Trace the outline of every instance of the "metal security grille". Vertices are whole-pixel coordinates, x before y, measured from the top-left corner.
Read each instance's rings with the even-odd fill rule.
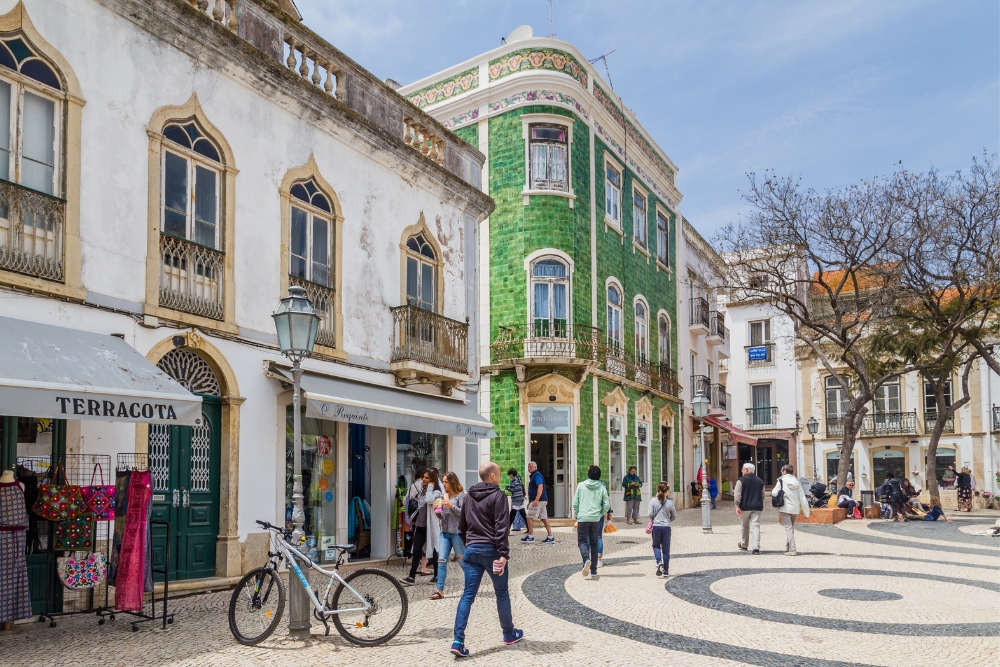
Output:
[[[210,492],[210,468],[211,430],[206,418],[204,425],[193,427],[192,432],[190,469],[191,487],[191,492]]]
[[[170,426],[163,424],[150,424],[148,442],[149,468],[152,474],[154,491],[169,491],[170,471]]]

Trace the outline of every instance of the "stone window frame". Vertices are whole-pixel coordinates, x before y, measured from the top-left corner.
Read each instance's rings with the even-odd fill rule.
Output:
[[[649,360],[650,324],[650,307],[646,298],[641,294],[636,294],[633,299],[633,336],[634,352],[637,357],[642,359]],[[638,330],[638,318],[636,314],[636,307],[641,303],[645,311],[645,345],[643,350],[639,349],[637,338]]]
[[[658,349],[657,363],[664,364],[662,349],[660,343],[663,333],[660,325],[664,318],[667,324],[666,334],[667,346],[667,356],[666,365],[669,369],[673,358],[672,351],[672,321],[668,312],[664,309],[660,309],[657,314],[657,336]]]
[[[236,308],[235,287],[235,181],[238,173],[233,152],[223,133],[208,118],[196,93],[192,94],[184,104],[159,107],[152,115],[146,130],[149,141],[148,164],[147,229],[146,291],[143,307],[145,317],[158,319],[234,334],[239,334],[239,328],[235,321]],[[160,242],[162,211],[163,156],[164,142],[163,130],[170,124],[183,124],[195,120],[199,127],[220,151],[219,218],[221,242],[218,250],[224,254],[223,316],[220,320],[162,307],[159,303],[160,275]]]
[[[624,165],[611,155],[609,152],[605,151],[604,154],[602,173],[602,178],[605,182],[605,191],[603,213],[603,218],[606,226],[619,235],[624,239],[623,219],[622,208],[622,192],[624,184],[625,172]],[[607,169],[609,166],[618,172],[622,182],[618,187],[618,208],[619,218],[616,222],[607,211]]]
[[[215,239],[211,249],[220,250],[220,241],[224,241],[221,223],[223,205],[220,197],[223,187],[223,164],[208,157],[192,148],[185,147],[164,136],[160,154],[161,163],[159,200],[160,204],[160,232],[170,234],[164,230],[165,214],[166,171],[165,167],[167,152],[172,153],[186,162],[188,193],[185,236],[179,238],[203,245],[196,240],[196,227],[195,198],[192,193],[196,188],[196,170],[199,166],[215,173],[216,206]],[[181,127],[193,123],[199,131],[203,131],[196,119],[189,121],[168,122],[162,129],[172,126]],[[205,135],[205,139],[214,144],[210,135]]]
[[[638,179],[633,178],[632,187],[632,212],[633,223],[632,244],[634,249],[645,255],[648,261],[651,255],[649,248],[648,227],[648,218],[650,210],[650,196],[649,191],[638,183]],[[636,224],[636,216],[635,199],[637,195],[645,201],[645,215],[642,226]],[[636,234],[638,229],[643,229],[644,235],[643,241],[639,239]]]
[[[567,279],[567,322],[571,327],[573,320],[573,305],[572,290],[575,267],[573,259],[566,252],[553,248],[545,248],[534,251],[524,259],[524,269],[526,273],[526,302],[527,306],[526,321],[531,332],[534,319],[533,314],[533,265],[542,259],[555,259],[567,265],[568,270]]]
[[[573,150],[573,138],[574,118],[555,114],[525,114],[521,116],[522,126],[522,137],[524,144],[525,168],[525,180],[522,192],[524,206],[530,205],[530,197],[540,195],[563,197],[567,199],[569,208],[573,208],[576,197],[573,185],[572,160]],[[533,189],[531,185],[530,132],[530,125],[545,124],[565,126],[567,134],[567,180],[568,190]]]
[[[400,238],[400,305],[407,305],[406,279],[407,275],[407,259],[412,256],[420,261],[429,263],[434,266],[435,283],[435,302],[433,312],[437,314],[443,315],[444,301],[444,269],[443,252],[440,242],[432,233],[426,222],[424,214],[422,210],[417,222],[405,228]],[[422,255],[417,255],[407,247],[407,240],[423,232],[424,238],[434,251],[436,259],[432,260]]]
[[[662,262],[660,257],[658,244],[656,251],[656,259],[657,267],[672,275],[673,271],[670,265],[670,252],[671,248],[670,239],[670,234],[675,223],[676,215],[669,207],[665,206],[658,199],[655,203],[654,213],[657,219],[657,245],[659,242],[659,218],[662,217],[667,223],[665,244],[666,242],[665,254],[667,263]]]
[[[290,281],[290,252],[291,210],[293,199],[290,192],[293,185],[303,180],[312,179],[321,191],[330,201],[333,211],[329,216],[332,224],[331,235],[332,250],[331,261],[333,265],[332,279],[330,287],[334,290],[334,335],[336,348],[317,344],[315,352],[340,359],[346,359],[347,355],[343,348],[343,337],[342,270],[343,230],[344,222],[343,209],[336,191],[328,181],[323,177],[314,155],[310,155],[306,163],[300,167],[289,169],[284,176],[279,187],[279,195],[281,204],[280,285],[279,298],[286,296]]]
[[[619,385],[602,397],[601,402],[605,407],[606,416],[605,423],[605,429],[608,439],[609,468],[608,472],[609,482],[613,482],[610,473],[612,435],[611,431],[612,419],[616,417],[621,419],[621,429],[619,440],[613,440],[621,443],[621,464],[623,469],[619,470],[619,484],[617,489],[609,487],[610,492],[621,491],[620,480],[627,472],[627,435],[629,426],[628,413],[628,406],[629,400]]]
[[[617,278],[611,276],[606,279],[605,286],[605,315],[608,316],[608,311],[612,306],[608,297],[608,292],[613,285],[622,297],[622,303],[618,306],[620,313],[619,319],[620,325],[621,341],[616,341],[619,345],[618,354],[624,354],[624,338],[625,334],[624,321],[624,314],[625,292],[621,283]],[[611,344],[611,335],[610,318],[605,323],[605,337],[610,347]]]
[[[57,92],[44,87],[35,80],[15,72],[5,70],[4,75],[45,93],[46,97],[59,99],[59,107],[56,112],[57,134],[57,160],[61,161],[58,167],[60,197],[66,201],[63,225],[63,281],[59,282],[6,270],[0,270],[0,285],[33,293],[82,302],[87,298],[87,291],[82,284],[82,264],[80,226],[82,109],[86,102],[79,81],[68,60],[37,31],[24,4],[19,1],[10,11],[0,17],[0,34],[11,35],[17,33],[54,72],[59,79],[63,89]]]
[[[635,425],[634,430],[636,442],[636,464],[638,474],[645,484],[651,484],[653,441],[652,427],[653,423],[652,418],[654,407],[647,396],[643,397],[635,402]],[[639,450],[640,446],[646,446],[646,459],[648,470],[639,467]],[[639,429],[640,425],[646,425],[646,441],[644,445],[639,440]]]

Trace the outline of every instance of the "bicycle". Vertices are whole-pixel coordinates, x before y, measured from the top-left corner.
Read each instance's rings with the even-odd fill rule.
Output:
[[[332,545],[337,554],[333,570],[323,569],[302,553],[290,542],[291,532],[258,519],[256,523],[269,530],[272,550],[268,549],[268,564],[251,571],[242,578],[233,593],[229,608],[230,631],[239,643],[250,646],[258,644],[270,636],[279,624],[284,610],[286,594],[284,583],[278,573],[278,567],[283,560],[303,585],[312,604],[314,617],[324,624],[327,636],[330,632],[329,617],[344,640],[362,646],[378,646],[391,640],[402,628],[408,613],[408,598],[400,582],[390,574],[378,568],[360,568],[341,578],[338,571],[345,555],[355,550],[357,545]],[[302,561],[307,567],[329,577],[321,602],[317,591],[313,590],[295,559]],[[334,591],[334,582],[340,582]]]

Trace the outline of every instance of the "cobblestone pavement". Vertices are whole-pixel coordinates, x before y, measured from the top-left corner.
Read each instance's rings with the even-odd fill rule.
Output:
[[[852,520],[835,526],[801,525],[796,532],[800,557],[784,557],[784,531],[770,507],[763,514],[761,555],[737,551],[739,528],[730,504],[721,504],[713,513],[714,533],[702,534],[699,510],[682,510],[673,530],[669,579],[657,579],[648,539],[641,526],[620,526],[619,532],[605,536],[605,564],[597,580],[582,579],[575,534],[569,528],[555,529],[557,544],[524,545],[512,537],[511,594],[515,624],[526,631],[523,643],[503,647],[491,588],[487,580],[472,613],[466,639],[476,665],[594,665],[767,665],[823,667],[842,665],[994,665],[1000,644],[1000,539],[974,535],[994,523],[1000,513],[981,510],[956,517],[955,523],[898,524]],[[462,579],[458,565],[451,563],[444,601],[428,601],[432,588],[425,582],[409,588],[409,617],[401,633],[385,647],[366,649],[348,644],[334,632],[327,638],[315,622],[311,641],[287,640],[285,625],[259,647],[241,647],[230,635],[226,616],[230,592],[199,594],[171,601],[177,621],[165,630],[147,623],[134,633],[124,615],[100,627],[91,616],[62,617],[55,629],[38,622],[22,623],[19,634],[0,636],[0,651],[6,664],[25,666],[272,666],[371,664],[409,665],[453,662],[448,650]],[[387,567],[398,576],[404,576],[399,562]]]

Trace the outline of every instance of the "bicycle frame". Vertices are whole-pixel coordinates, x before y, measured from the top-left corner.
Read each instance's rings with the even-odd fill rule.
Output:
[[[364,605],[364,609],[356,609],[346,610],[346,613],[367,613],[371,611],[371,604],[343,579],[337,570],[340,563],[340,556],[332,571],[321,568],[304,554],[300,552],[282,538],[273,536],[272,538],[281,554],[300,581],[315,608],[320,614],[326,616],[341,614],[341,610],[327,610],[325,602],[335,582],[338,582],[346,588]],[[300,567],[296,564],[295,559],[302,560],[309,568],[329,577],[323,597],[324,602],[320,602]]]

